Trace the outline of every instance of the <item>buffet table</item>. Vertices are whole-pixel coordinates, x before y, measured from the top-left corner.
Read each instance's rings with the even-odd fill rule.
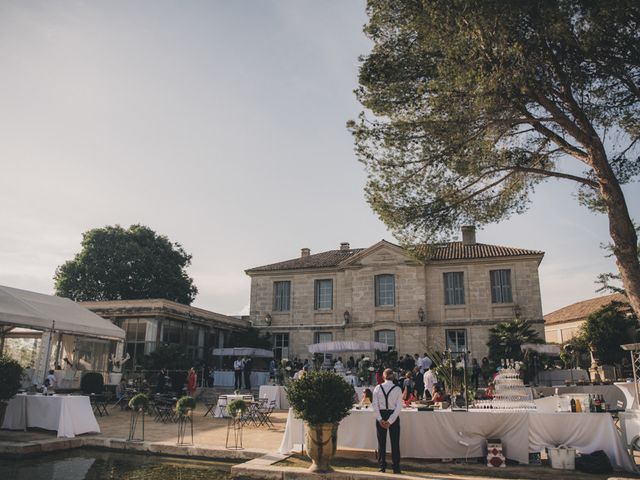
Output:
[[[17,395],[8,402],[2,427],[3,429],[24,430],[29,427],[33,427],[57,431],[57,436],[71,438],[83,433],[94,432],[99,433],[100,429],[92,410],[89,397],[85,396],[75,396],[55,395],[51,396],[35,395]]]
[[[259,391],[259,398],[267,398],[269,402],[275,401],[275,410],[285,410],[289,408],[289,405],[286,392],[286,388],[284,386],[274,385],[261,385]]]
[[[597,450],[604,450],[608,455],[614,467],[633,472],[633,465],[616,430],[610,415],[604,413],[564,414],[544,414],[522,411],[503,412],[489,411],[454,412],[448,411],[420,412],[405,408],[400,415],[401,428],[400,447],[403,457],[414,458],[430,458],[434,459],[480,457],[486,455],[486,438],[501,438],[506,458],[525,464],[529,462],[528,453],[563,444],[587,453]],[[353,410],[340,424],[338,432],[338,448],[375,450],[377,446],[374,413],[372,409]],[[303,441],[304,428],[301,420],[296,418],[290,408],[283,438],[279,452],[287,453],[299,448]]]

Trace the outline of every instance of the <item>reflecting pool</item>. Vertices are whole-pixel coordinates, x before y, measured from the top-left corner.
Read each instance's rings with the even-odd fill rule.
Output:
[[[231,478],[230,473],[231,463],[165,457],[150,455],[94,450],[73,450],[68,452],[55,453],[18,460],[10,459],[0,459],[0,478],[8,480],[100,480],[104,479],[115,480],[198,480],[202,479],[213,480],[225,480]]]

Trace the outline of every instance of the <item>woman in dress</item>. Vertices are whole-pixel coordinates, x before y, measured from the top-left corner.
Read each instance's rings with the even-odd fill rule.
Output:
[[[196,368],[191,367],[188,374],[187,381],[187,392],[189,396],[194,396],[194,395],[196,391],[197,375],[195,369]]]

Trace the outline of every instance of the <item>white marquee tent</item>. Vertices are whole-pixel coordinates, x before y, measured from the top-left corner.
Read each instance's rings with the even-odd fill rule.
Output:
[[[4,349],[4,339],[12,337],[12,331],[19,330],[18,335],[25,335],[25,328],[41,338],[38,358],[31,379],[35,384],[41,382],[50,366],[52,350],[56,350],[58,354],[64,350],[70,356],[75,353],[82,357],[87,369],[95,368],[97,364],[93,359],[99,358],[102,365],[106,363],[106,357],[110,351],[109,343],[113,341],[118,342],[117,349],[121,353],[125,336],[125,331],[108,321],[69,299],[8,287],[0,285],[0,324],[1,344]],[[78,345],[83,346],[82,352],[75,351]],[[75,366],[70,372],[75,379]],[[100,342],[99,347],[95,347],[96,342]],[[52,348],[55,340],[56,349]]]
[[[0,326],[11,326],[27,328],[42,331],[51,331],[89,337],[121,341],[125,340],[125,331],[69,299],[8,287],[0,285]]]

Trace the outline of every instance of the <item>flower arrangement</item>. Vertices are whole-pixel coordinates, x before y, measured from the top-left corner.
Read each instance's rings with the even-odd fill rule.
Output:
[[[233,417],[237,417],[239,413],[240,415],[244,414],[247,409],[247,403],[242,399],[235,399],[227,404],[226,409],[229,414]]]
[[[189,415],[191,411],[193,411],[196,407],[196,402],[194,398],[190,396],[182,396],[176,404],[175,410],[178,415]]]
[[[129,408],[135,411],[144,411],[148,409],[149,403],[149,399],[147,395],[143,393],[139,393],[131,398],[128,403]]]

